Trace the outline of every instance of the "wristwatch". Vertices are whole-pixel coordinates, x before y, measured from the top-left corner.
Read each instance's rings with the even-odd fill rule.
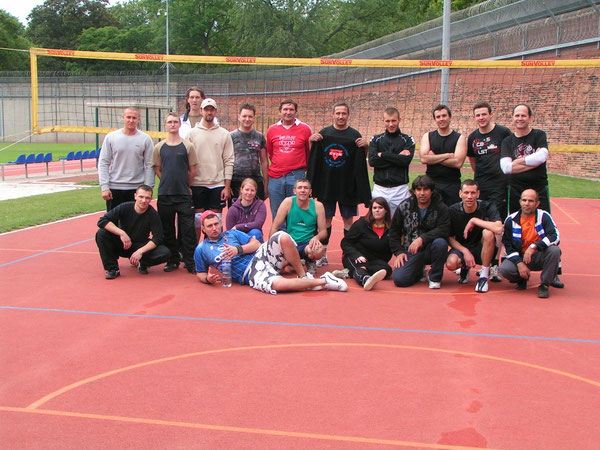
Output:
[[[534,249],[532,250],[537,250],[537,247],[535,243],[531,243],[533,244],[530,244],[529,248]]]

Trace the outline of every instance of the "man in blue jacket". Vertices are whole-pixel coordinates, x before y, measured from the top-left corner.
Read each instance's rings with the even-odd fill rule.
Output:
[[[516,289],[521,290],[527,289],[527,281],[531,275],[531,270],[541,270],[541,283],[538,289],[538,298],[549,298],[549,286],[560,288],[564,287],[563,283],[558,280],[557,275],[561,253],[559,246],[559,232],[552,218],[549,213],[538,208],[540,203],[536,189],[525,189],[520,196],[520,210],[508,216],[504,224],[503,242],[506,254],[500,269],[501,274],[509,281],[517,284]]]

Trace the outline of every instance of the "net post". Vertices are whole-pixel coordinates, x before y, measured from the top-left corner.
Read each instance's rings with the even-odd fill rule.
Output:
[[[32,47],[29,51],[30,55],[30,69],[31,91],[31,128],[34,133],[38,131],[38,80],[37,59],[37,55]]]

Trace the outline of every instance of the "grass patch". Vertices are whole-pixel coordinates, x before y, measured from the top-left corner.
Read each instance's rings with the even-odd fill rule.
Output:
[[[548,179],[551,197],[562,198],[581,198],[600,199],[600,182],[584,179],[560,175],[554,174],[548,174]],[[409,175],[409,186],[416,177],[425,173],[411,173]],[[463,174],[462,180],[473,178],[472,174]],[[369,176],[372,185],[373,172],[369,172]]]
[[[27,155],[33,153],[37,154],[42,153],[52,153],[55,161],[65,157],[71,151],[79,151],[92,150],[96,147],[94,143],[19,143],[15,144],[7,143],[0,143],[0,163],[6,163],[10,161],[15,161],[19,155],[23,154]]]
[[[550,197],[577,198],[587,198],[596,199],[600,198],[600,182],[578,178],[554,174],[548,174],[550,193]]]
[[[91,188],[71,191],[40,195],[18,199],[0,201],[0,215],[3,219],[0,224],[0,232],[4,232],[45,223],[86,213],[100,211],[105,209],[105,203],[100,195],[99,188]],[[552,174],[549,174],[551,197],[572,198],[591,198],[596,199],[600,198],[600,182]],[[94,180],[77,183],[83,185],[98,186],[98,180]],[[410,173],[410,183],[415,178],[422,173]],[[372,171],[369,175],[372,183]],[[462,178],[468,178],[472,175],[466,175]],[[158,179],[155,183],[158,187]]]
[[[0,233],[41,224],[79,215],[103,210],[106,206],[98,189],[88,188],[70,191],[39,195],[18,199],[0,201],[0,215],[3,219],[0,224]]]

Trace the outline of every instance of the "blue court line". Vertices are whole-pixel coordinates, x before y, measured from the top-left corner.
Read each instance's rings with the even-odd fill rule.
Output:
[[[3,267],[20,262],[33,258],[57,251],[74,246],[84,243],[89,242],[95,238],[90,238],[85,240],[70,244],[60,247],[45,251],[15,260],[0,264],[0,268]]]
[[[322,328],[335,329],[396,332],[463,336],[537,340],[550,341],[570,342],[600,344],[600,340],[532,336],[510,335],[482,333],[474,333],[447,331],[431,330],[421,330],[360,326],[304,323],[276,322],[233,319],[205,318],[180,316],[147,315],[74,310],[4,306],[0,305],[0,309],[13,310],[66,313],[134,318],[159,319],[183,320],[213,322],[247,324],[300,327]]]

